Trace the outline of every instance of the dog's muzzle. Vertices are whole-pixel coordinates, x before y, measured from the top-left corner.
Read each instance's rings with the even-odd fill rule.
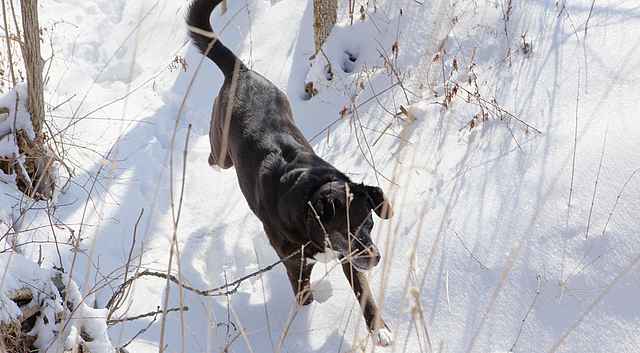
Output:
[[[359,271],[362,272],[369,270],[376,266],[380,261],[381,257],[378,248],[372,244],[367,248],[361,251],[353,253],[353,256],[344,256],[347,261],[349,261],[354,268]]]

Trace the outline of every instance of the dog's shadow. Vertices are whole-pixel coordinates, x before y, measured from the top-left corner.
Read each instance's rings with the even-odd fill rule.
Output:
[[[207,338],[197,337],[207,347],[206,351],[223,351],[229,349],[235,352],[271,352],[286,351],[323,352],[334,351],[336,347],[341,346],[341,351],[350,351],[351,347],[345,342],[338,327],[313,327],[313,315],[322,315],[322,309],[318,303],[303,307],[296,305],[284,267],[278,265],[272,269],[243,281],[237,292],[226,296],[206,297],[187,292],[185,298],[191,308],[186,321],[191,325],[207,322]],[[257,271],[278,261],[277,256],[270,246],[257,221],[251,222],[251,214],[234,223],[201,228],[191,233],[183,249],[181,270],[184,278],[191,279],[189,284],[197,288],[215,288]],[[312,336],[322,330],[322,344],[318,344]],[[179,329],[179,320],[175,315],[172,320]],[[173,288],[172,298],[178,298],[178,291]]]
[[[189,351],[208,352],[264,352],[339,352],[349,352],[352,348],[342,334],[340,325],[325,327],[314,326],[313,316],[323,315],[322,305],[316,303],[303,307],[296,305],[283,265],[279,265],[269,270],[243,281],[236,292],[227,295],[205,296],[186,290],[181,294],[178,286],[171,284],[168,308],[188,307],[183,313],[171,312],[166,316],[165,341],[168,350],[179,350],[183,338]],[[219,287],[255,272],[277,261],[277,257],[264,235],[259,233],[259,221],[251,222],[252,215],[248,215],[234,222],[196,229],[187,236],[181,252],[181,275],[185,284],[198,289],[207,289]],[[144,331],[144,336],[135,341],[136,345],[156,345],[160,340],[162,333],[159,317],[149,317],[130,322],[126,326],[126,331],[112,331],[115,336],[126,342],[130,333]]]

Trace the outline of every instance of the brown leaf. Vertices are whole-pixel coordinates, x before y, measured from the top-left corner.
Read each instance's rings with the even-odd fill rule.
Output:
[[[392,46],[392,52],[396,58],[398,58],[397,57],[399,53],[399,45],[398,41],[395,41]]]

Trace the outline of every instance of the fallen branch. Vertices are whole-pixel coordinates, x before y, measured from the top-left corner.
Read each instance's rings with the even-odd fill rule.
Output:
[[[161,313],[162,312],[156,311],[153,316],[152,320],[148,322],[148,323],[145,327],[141,329],[123,345],[119,347],[116,351],[116,352],[121,353],[128,353],[128,350],[125,348],[129,345],[141,335],[147,331],[156,321],[157,319],[157,315]]]
[[[163,309],[162,311],[159,306],[156,311],[151,312],[131,317],[125,317],[127,318],[108,320],[107,323],[108,325],[112,325],[124,322],[137,320],[148,317],[155,317],[159,314],[163,314]],[[166,310],[166,313],[180,311],[187,311],[190,309],[186,306],[182,307],[172,308]]]
[[[205,290],[195,288],[180,282],[176,276],[162,272],[152,271],[146,270],[138,273],[122,284],[107,303],[107,307],[110,307],[116,298],[129,286],[136,280],[142,277],[148,276],[166,279],[182,287],[182,288],[203,296],[224,296],[236,293],[241,283],[253,277],[255,277],[272,269],[281,263],[290,259],[299,254],[302,250],[299,250],[282,259],[263,268],[246,275],[234,281],[221,286]],[[303,246],[309,245],[308,243]]]
[[[129,253],[125,267],[124,278],[123,282],[126,283],[128,279],[129,270],[134,248],[135,247],[139,224],[142,217],[144,213],[144,208],[142,208],[134,226],[132,243],[129,250]],[[114,312],[121,306],[123,301],[127,296],[125,292],[118,292],[125,294],[118,297],[112,297],[110,301],[107,305],[109,312],[107,316],[107,321],[109,321]],[[114,303],[111,301],[116,299],[118,300]],[[129,288],[130,286],[126,287]]]

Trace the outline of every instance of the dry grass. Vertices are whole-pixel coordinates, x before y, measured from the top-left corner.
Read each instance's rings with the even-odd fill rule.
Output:
[[[12,321],[14,322],[0,324],[0,351],[8,353],[26,353],[33,352],[35,348],[33,347],[36,337],[27,335],[20,322],[18,321]]]
[[[33,328],[35,321],[35,316],[39,310],[39,305],[30,305],[33,299],[33,295],[30,289],[21,289],[10,293],[10,299],[20,307],[22,314],[16,319],[10,322],[4,322],[0,323],[0,352],[13,353],[25,353],[35,351],[34,344],[36,337],[28,334]]]

